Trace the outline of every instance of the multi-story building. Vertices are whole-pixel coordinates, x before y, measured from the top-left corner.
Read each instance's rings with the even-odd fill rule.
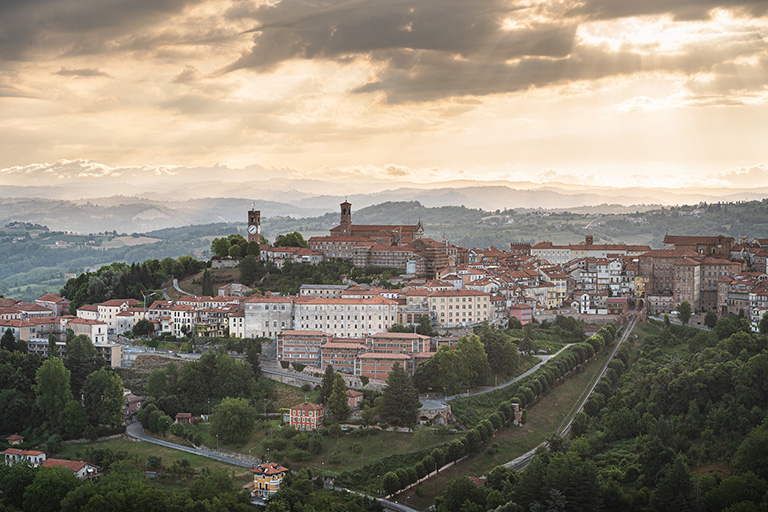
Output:
[[[65,321],[64,326],[64,330],[71,328],[75,335],[85,335],[89,337],[94,344],[101,343],[106,343],[107,339],[107,323],[95,320],[88,320],[74,317]],[[66,317],[61,318],[66,319]]]
[[[331,335],[320,331],[310,331],[286,330],[277,335],[277,357],[279,361],[294,362],[317,367],[321,367],[321,346],[329,342]]]
[[[330,364],[336,371],[352,374],[354,373],[355,363],[356,358],[361,354],[366,353],[369,349],[361,339],[333,338],[333,340],[326,343],[321,346],[321,358],[320,367],[325,368]]]
[[[355,362],[354,374],[378,380],[387,380],[394,364],[398,363],[408,374],[413,375],[413,370],[412,357],[408,355],[400,353],[382,353],[368,352],[359,355]]]
[[[350,338],[357,338],[378,332],[386,331],[396,322],[397,314],[397,301],[377,295],[372,297],[358,299],[301,297],[296,298],[294,303],[293,330],[321,330],[334,336]]]
[[[285,297],[274,295],[261,296],[253,295],[243,300],[244,326],[245,337],[267,337],[272,338],[284,330],[294,329],[293,320],[293,297]]]
[[[62,297],[58,294],[48,293],[35,300],[35,303],[53,311],[56,316],[66,315],[70,313],[70,301],[67,299]]]
[[[251,471],[254,478],[254,487],[253,494],[258,497],[267,500],[275,494],[281,487],[284,477],[289,471],[288,469],[275,463],[271,463],[267,462],[256,466]]]
[[[431,338],[427,336],[414,333],[381,332],[370,335],[365,338],[365,344],[372,352],[393,354],[397,353],[404,354],[411,354],[419,352],[432,352]]]
[[[298,430],[303,431],[315,430],[323,425],[324,410],[322,405],[307,402],[289,408],[289,424]]]

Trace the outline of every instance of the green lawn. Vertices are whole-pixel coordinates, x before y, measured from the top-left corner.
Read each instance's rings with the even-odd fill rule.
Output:
[[[164,468],[170,466],[174,461],[184,459],[188,460],[192,469],[198,474],[204,469],[224,471],[234,479],[237,485],[242,485],[251,479],[248,469],[227,464],[197,455],[186,453],[169,448],[145,442],[136,442],[121,438],[89,443],[65,443],[56,457],[65,459],[78,460],[86,460],[86,453],[88,448],[95,449],[109,449],[115,452],[120,451],[125,451],[131,456],[137,459],[138,464],[145,463],[149,455],[161,457]],[[173,487],[186,487],[191,483],[191,479],[183,480],[162,480],[156,481],[164,486]]]

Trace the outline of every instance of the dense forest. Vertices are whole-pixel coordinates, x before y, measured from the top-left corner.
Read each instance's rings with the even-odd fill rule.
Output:
[[[635,347],[632,358],[620,358],[611,363],[626,369],[619,379],[617,371],[603,379],[581,413],[577,414],[568,438],[551,438],[547,449],[542,448],[526,469],[520,473],[501,467],[490,472],[484,487],[477,487],[465,477],[452,482],[437,501],[437,511],[535,511],[654,510],[758,511],[768,507],[768,427],[768,337],[752,332],[740,318],[723,318],[711,332],[667,324],[651,330]]]

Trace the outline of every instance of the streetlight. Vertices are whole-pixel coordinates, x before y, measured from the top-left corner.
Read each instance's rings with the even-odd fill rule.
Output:
[[[325,487],[324,470],[324,461],[321,461],[322,475],[322,482],[323,488]]]
[[[219,436],[220,435],[216,434],[217,446],[216,450],[218,451],[219,449]]]
[[[252,469],[253,466],[251,458],[251,449],[249,449],[249,465]]]

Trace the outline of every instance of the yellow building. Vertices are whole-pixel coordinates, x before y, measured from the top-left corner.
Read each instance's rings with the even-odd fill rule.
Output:
[[[254,487],[253,494],[266,500],[268,499],[280,489],[284,476],[288,473],[289,469],[274,463],[264,463],[257,466],[251,470],[254,476]]]
[[[649,281],[649,276],[645,275],[636,275],[634,279],[634,297],[645,297],[646,287]]]

